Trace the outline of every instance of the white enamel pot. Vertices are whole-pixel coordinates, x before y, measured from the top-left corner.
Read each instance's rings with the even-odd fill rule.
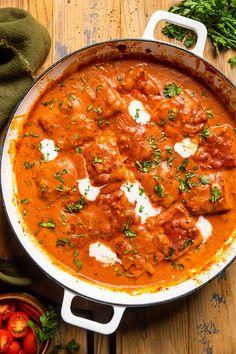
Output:
[[[80,327],[105,334],[109,334],[116,330],[119,324],[126,307],[131,306],[143,306],[171,301],[188,294],[194,291],[211,280],[234,260],[236,253],[236,241],[232,235],[226,246],[219,251],[208,269],[197,274],[192,272],[191,278],[167,289],[154,292],[145,291],[137,293],[128,293],[124,291],[116,291],[76,277],[57,267],[26,230],[16,202],[17,191],[13,167],[13,163],[15,154],[14,143],[21,131],[29,111],[49,82],[60,77],[66,69],[72,66],[108,58],[124,58],[130,55],[170,63],[199,78],[212,87],[215,92],[219,94],[224,103],[235,115],[236,99],[236,90],[234,85],[220,72],[203,58],[203,53],[208,32],[203,24],[165,11],[157,11],[152,16],[146,28],[142,38],[113,40],[93,45],[79,50],[63,58],[53,65],[34,82],[18,105],[8,125],[2,148],[1,165],[1,184],[4,206],[11,225],[19,241],[29,255],[47,275],[64,287],[64,297],[61,312],[63,319],[67,322]],[[174,45],[155,40],[154,35],[154,30],[158,22],[164,20],[177,24],[195,31],[198,37],[196,46],[193,50],[189,51]],[[71,311],[71,302],[76,295],[111,305],[114,311],[112,319],[108,323],[104,324],[73,315]]]

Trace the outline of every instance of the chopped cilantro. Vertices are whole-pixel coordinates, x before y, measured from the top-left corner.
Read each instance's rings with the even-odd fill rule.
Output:
[[[25,199],[27,198],[21,200],[21,204],[28,204],[29,203],[29,199]]]
[[[174,269],[177,268],[182,269],[180,270],[184,269],[184,265],[182,264],[172,262],[171,264]]]
[[[136,121],[139,117],[139,114],[141,109],[140,108],[136,108],[136,112],[134,116],[134,118]]]
[[[56,225],[51,217],[47,222],[39,222],[38,226],[39,225],[41,227],[52,229],[53,229],[57,226]]]
[[[155,187],[154,189],[155,191],[158,195],[159,196],[162,198],[162,196],[163,198],[165,194],[164,187],[158,183]]]
[[[205,110],[206,114],[208,119],[213,119],[214,117],[214,116],[211,110],[207,109],[209,110]]]
[[[182,164],[177,168],[183,172],[187,171],[186,170],[187,164],[188,166],[189,159],[184,159],[186,160],[183,160]]]
[[[87,108],[87,112],[89,112],[93,109],[93,105],[91,103]]]
[[[175,117],[175,113],[173,111],[169,110],[168,113],[168,118],[170,121],[174,121]]]
[[[23,164],[26,169],[31,169],[34,165],[34,163],[31,163],[27,161],[24,161]]]
[[[205,176],[200,176],[199,179],[202,185],[205,185],[210,184],[210,180]]]
[[[84,199],[81,196],[79,200],[79,201],[75,203],[74,202],[67,204],[66,203],[66,208],[67,212],[71,213],[80,211],[83,207],[84,207],[85,203]]]
[[[200,136],[206,139],[210,136],[210,132],[208,128],[207,127],[203,127],[202,132],[201,130]]]
[[[174,82],[173,84],[169,84],[165,86],[163,90],[163,95],[164,93],[165,98],[170,98],[174,97],[178,95],[182,92],[182,88],[177,86]]]
[[[102,159],[96,156],[95,156],[92,163],[94,165],[100,163],[104,162],[103,161]]]
[[[61,176],[67,174],[68,173],[66,169],[63,170],[53,175],[59,182],[63,184],[64,182],[64,181]]]
[[[73,261],[74,263],[78,268],[80,271],[82,269],[82,265],[83,265],[82,261],[78,259],[74,259]]]
[[[213,186],[213,190],[211,191],[211,195],[210,199],[212,203],[214,203],[219,199],[222,197],[221,193],[218,187],[217,186]]]
[[[71,101],[72,101],[76,100],[76,96],[77,95],[73,94],[69,96],[68,95],[68,99]]]
[[[96,88],[96,90],[97,92],[101,90],[102,89],[102,85],[98,85]]]
[[[140,205],[139,210],[140,213],[142,213],[144,209],[144,206]]]
[[[131,230],[130,231],[129,223],[130,225],[130,221],[128,218],[127,224],[126,222],[124,232],[126,237],[135,237],[136,235],[136,233]]]
[[[81,154],[82,152],[82,148],[80,147],[76,147],[76,149],[75,149],[77,153]]]
[[[140,171],[145,173],[150,172],[151,167],[153,163],[153,161],[151,160],[147,161],[136,161],[135,163],[137,167]]]
[[[139,196],[142,196],[144,192],[144,189],[143,188],[139,186]]]
[[[184,248],[188,247],[188,246],[193,244],[195,242],[191,239],[187,239],[186,242],[185,240],[182,246],[182,248]]]
[[[169,249],[168,257],[167,255],[165,258],[165,260],[171,260],[173,256],[174,250],[171,246]]]
[[[51,101],[41,102],[42,105],[46,107],[49,106],[51,110],[52,109],[54,108],[54,102],[58,101],[57,100],[56,98],[53,98]]]
[[[70,246],[71,248],[72,244],[70,239],[64,239],[58,238],[56,241],[56,247],[62,246],[63,247],[66,245]]]
[[[164,126],[166,123],[167,122],[166,119],[163,119],[160,123],[161,126]]]

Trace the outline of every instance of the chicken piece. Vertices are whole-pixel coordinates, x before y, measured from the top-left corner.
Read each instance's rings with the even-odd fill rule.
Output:
[[[200,138],[199,146],[198,150],[195,155],[195,159],[199,162],[202,168],[216,169],[220,169],[224,168],[228,169],[236,166],[236,153],[235,134],[231,125],[225,124],[223,125],[217,126],[209,128],[209,136],[204,138]]]
[[[129,203],[124,193],[120,188],[120,185],[118,185],[116,190],[106,193],[105,194],[102,188],[101,193],[97,200],[98,205],[105,213],[110,223],[115,231],[117,232],[121,231],[121,227],[125,228],[125,225],[129,219],[135,220],[135,215],[134,208],[133,204]]]
[[[195,98],[191,96],[188,90],[184,90],[184,97],[185,99],[184,106],[180,114],[181,126],[183,132],[188,134],[188,135],[192,136],[199,132],[200,132],[204,125],[208,120],[207,115],[205,111]]]
[[[55,160],[49,161],[42,165],[35,166],[34,171],[34,180],[36,185],[38,185],[38,190],[41,198],[50,200],[54,200],[61,196],[66,194],[72,190],[77,184],[78,175],[77,174],[76,168],[70,158],[65,156],[61,157],[58,156]]]
[[[42,116],[39,120],[43,128],[47,133],[50,138],[54,140],[57,146],[64,149],[70,149],[77,146],[82,144],[87,141],[93,140],[95,135],[99,128],[95,120],[80,112],[76,112],[72,117],[66,117],[60,113]]]
[[[130,92],[135,89],[140,91],[146,96],[149,98],[152,98],[159,95],[160,93],[160,85],[158,81],[151,75],[146,72],[143,66],[138,66],[131,68],[127,74],[125,75],[124,79],[120,81],[119,91],[124,92]]]
[[[186,205],[191,211],[191,213],[195,215],[214,214],[220,213],[228,210],[232,209],[233,205],[232,195],[226,179],[223,173],[218,173],[214,175],[212,174],[205,174],[199,179],[204,183],[192,188],[189,192],[183,193],[183,197],[185,201]]]
[[[83,207],[77,214],[77,218],[75,223],[71,225],[71,239],[78,247],[82,247],[86,243],[92,239],[101,238],[105,240],[109,240],[112,236],[112,227],[105,213],[102,209],[97,206],[93,204],[88,204]]]
[[[89,115],[97,115],[98,118],[108,118],[114,116],[119,113],[125,110],[125,105],[121,97],[113,83],[108,78],[103,75],[94,75],[90,80],[84,91],[84,95],[88,97],[92,104],[87,109]]]
[[[200,231],[196,228],[195,223],[192,218],[190,218],[189,214],[185,207],[181,204],[176,204],[171,206],[168,210],[157,217],[158,220],[158,224],[162,227],[163,231],[161,234],[163,233],[167,236],[171,243],[170,250],[173,250],[174,254],[172,256],[172,251],[170,251],[171,255],[169,255],[169,259],[173,259],[181,255],[187,249],[186,244],[193,244],[195,248],[198,245],[202,242],[202,237]]]
[[[174,168],[168,166],[167,162],[162,162],[158,167],[152,170],[148,173],[141,173],[139,176],[139,180],[143,187],[146,193],[154,204],[167,208],[174,202],[178,199],[179,193],[179,183],[175,178],[176,172]]]
[[[101,136],[97,138],[95,142],[91,143],[84,151],[84,155],[86,160],[87,169],[91,179],[93,185],[100,185],[104,184],[118,181],[122,181],[126,176],[126,170],[123,161],[122,157],[119,152],[117,147],[115,135],[111,131],[107,131]]]
[[[119,118],[118,122],[114,128],[114,133],[118,132],[117,143],[120,151],[124,157],[124,160],[128,160],[134,162],[137,160],[150,160],[153,156],[153,149],[150,143],[150,136],[155,136],[160,137],[162,132],[159,127],[154,126],[150,127],[152,128],[139,126],[137,130],[137,125],[131,117],[127,114],[122,114]]]

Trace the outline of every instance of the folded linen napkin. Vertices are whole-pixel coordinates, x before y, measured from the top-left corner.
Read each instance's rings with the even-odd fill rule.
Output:
[[[1,8],[0,11],[0,130],[8,119],[15,106],[33,80],[37,70],[43,63],[48,54],[51,44],[51,40],[48,31],[27,12],[21,9],[15,8]],[[28,286],[43,279],[43,275],[37,267],[32,264],[27,256],[21,256],[8,259],[0,257],[0,281],[17,286]]]
[[[0,130],[8,118],[15,106],[33,80],[37,70],[43,63],[49,52],[51,44],[51,40],[47,29],[33,18],[29,13],[21,9],[15,8],[2,8],[0,11]]]

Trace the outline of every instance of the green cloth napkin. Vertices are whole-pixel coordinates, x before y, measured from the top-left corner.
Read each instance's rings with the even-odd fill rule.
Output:
[[[51,40],[48,32],[45,27],[38,22],[27,12],[21,9],[15,8],[2,8],[0,11],[0,129],[4,125],[17,103],[23,95],[27,88],[32,82],[37,69],[42,65],[49,52],[51,44]]]

